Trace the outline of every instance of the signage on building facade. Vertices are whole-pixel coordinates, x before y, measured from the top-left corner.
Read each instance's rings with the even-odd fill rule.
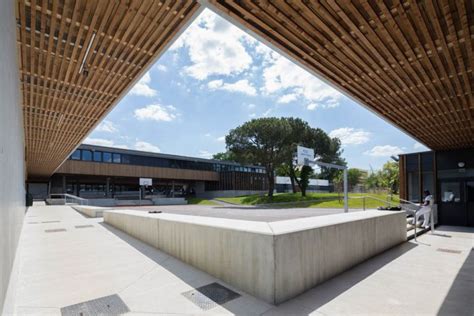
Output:
[[[139,178],[139,185],[142,186],[152,186],[152,178]]]

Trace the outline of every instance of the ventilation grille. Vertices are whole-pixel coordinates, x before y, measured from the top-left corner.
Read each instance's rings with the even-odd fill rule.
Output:
[[[240,297],[241,295],[225,287],[218,283],[212,283],[183,293],[181,294],[203,310],[208,310]]]
[[[124,314],[130,311],[128,307],[117,294],[113,295],[107,296],[84,302],[68,306],[61,308],[61,314],[64,316],[77,316],[100,315],[115,315]]]

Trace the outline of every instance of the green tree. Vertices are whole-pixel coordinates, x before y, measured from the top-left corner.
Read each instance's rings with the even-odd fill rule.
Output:
[[[340,142],[337,138],[331,139],[321,128],[313,128],[304,120],[297,118],[287,117],[289,118],[282,118],[287,121],[291,128],[289,134],[287,135],[284,149],[286,158],[284,163],[278,168],[279,174],[284,175],[289,177],[291,182],[293,193],[296,193],[296,184],[301,188],[299,177],[299,173],[294,163],[294,155],[296,152],[298,145],[314,149],[316,158],[317,157],[324,162],[340,164],[345,164],[345,161],[341,157],[342,151]],[[323,176],[331,180],[334,170],[329,169]]]
[[[226,161],[230,161],[234,162],[236,161],[236,157],[235,156],[232,152],[226,151],[227,152],[223,152],[217,153],[213,155],[213,159],[217,160]]]
[[[341,157],[343,151],[340,140],[337,138],[331,138],[330,139],[328,135],[329,140],[327,143],[327,147],[321,147],[320,156],[320,161],[328,163],[333,163],[339,165],[346,166],[347,164],[344,158]],[[321,168],[321,172],[319,176],[324,179],[326,179],[331,182],[335,182],[336,178],[340,176],[341,171],[337,169],[327,168]]]
[[[368,176],[366,182],[367,187],[370,189],[384,189],[388,190],[393,194],[398,193],[399,187],[399,167],[398,163],[389,161],[383,165],[382,169],[376,171],[372,170]]]
[[[286,158],[285,143],[290,132],[291,128],[288,122],[281,118],[264,118],[254,119],[230,131],[226,138],[226,142],[227,150],[233,154],[238,162],[259,164],[265,167],[268,181],[268,194],[271,198],[273,195],[275,181],[274,177],[276,168],[284,162]]]
[[[354,189],[354,187],[360,183],[363,173],[360,169],[354,168],[349,168],[347,172],[348,174],[348,182],[349,188],[350,190]]]
[[[392,194],[394,194],[398,193],[399,187],[399,165],[397,162],[393,162],[387,161],[383,166],[382,171],[381,169],[380,174],[382,185],[383,187],[389,189]]]
[[[310,176],[312,175],[313,171],[313,169],[309,166],[306,165],[301,168],[300,175],[299,185],[301,190],[302,196],[305,197],[307,188],[309,185]]]

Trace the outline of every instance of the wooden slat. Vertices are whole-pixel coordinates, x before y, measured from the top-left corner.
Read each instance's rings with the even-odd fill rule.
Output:
[[[67,156],[118,101],[129,87],[162,52],[166,46],[189,20],[200,6],[197,1],[189,0],[172,1],[144,0],[117,1],[113,0],[90,1],[86,0],[18,0],[18,35],[20,68],[23,104],[27,165],[27,170],[30,177],[49,177]],[[88,76],[78,72],[93,34],[96,34],[85,63],[90,72]]]
[[[370,1],[366,0],[344,1],[326,0],[304,1],[253,1],[207,0],[212,7],[261,37],[313,72],[317,73],[334,85],[425,144],[434,150],[474,147],[474,116],[472,62],[472,43],[474,36],[472,1],[429,0],[409,1]]]
[[[136,177],[148,177],[164,179],[196,180],[205,181],[219,181],[219,173],[212,171],[181,169],[157,167],[140,166],[124,164],[104,163],[66,160],[57,171],[57,173],[66,174],[91,175],[98,176]]]

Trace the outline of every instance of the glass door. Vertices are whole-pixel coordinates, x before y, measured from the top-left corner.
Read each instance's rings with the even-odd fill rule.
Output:
[[[449,180],[440,182],[440,195],[439,199],[440,201],[439,210],[440,220],[440,224],[444,225],[465,226],[467,225],[467,220],[466,203],[464,197],[464,181],[460,180]]]

